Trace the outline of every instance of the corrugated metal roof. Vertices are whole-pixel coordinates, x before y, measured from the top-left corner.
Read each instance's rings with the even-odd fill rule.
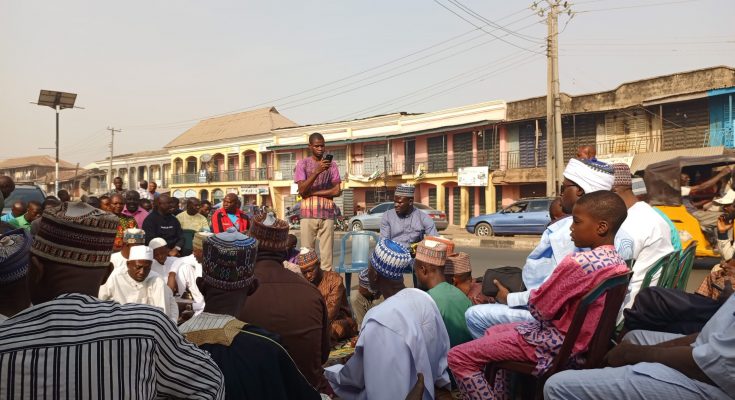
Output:
[[[203,120],[164,146],[166,148],[190,145],[240,137],[268,133],[277,128],[296,127],[296,123],[283,116],[273,106],[261,109],[233,114]]]
[[[36,166],[55,167],[55,158],[47,155],[42,155],[40,156],[32,156],[16,158],[7,159],[0,161],[0,169],[18,168]],[[71,169],[75,168],[75,165],[69,162],[63,160],[59,160],[59,167],[62,169]]]
[[[672,159],[678,157],[699,157],[723,155],[726,152],[724,146],[719,146],[715,147],[708,147],[684,149],[645,153],[637,154],[634,158],[631,164],[631,172],[635,174],[636,172],[645,170],[646,167],[652,164],[663,161]]]

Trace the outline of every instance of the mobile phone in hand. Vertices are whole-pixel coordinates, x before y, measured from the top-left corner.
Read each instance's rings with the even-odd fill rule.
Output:
[[[333,154],[326,154],[324,157],[325,160],[327,161],[332,162],[333,158]]]

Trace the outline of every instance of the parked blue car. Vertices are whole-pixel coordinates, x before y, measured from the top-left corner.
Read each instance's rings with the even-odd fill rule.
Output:
[[[549,207],[554,198],[530,198],[526,199],[522,199],[496,213],[483,215],[471,218],[466,225],[466,230],[471,233],[482,236],[526,234],[542,234],[550,221]]]

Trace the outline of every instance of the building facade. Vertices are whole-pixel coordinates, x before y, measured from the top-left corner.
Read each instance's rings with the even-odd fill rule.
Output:
[[[197,197],[218,203],[227,193],[236,193],[245,204],[269,205],[281,215],[298,200],[293,184],[293,174],[296,163],[309,155],[307,140],[311,133],[320,132],[340,169],[344,192],[336,201],[347,217],[353,215],[358,207],[365,209],[392,198],[393,189],[401,183],[411,183],[417,186],[417,201],[445,212],[450,223],[462,227],[471,216],[493,212],[521,198],[546,196],[546,96],[516,101],[494,101],[422,114],[396,113],[349,121],[299,126],[272,107],[204,120],[174,139],[149,163],[136,155],[116,156],[113,169],[132,186],[139,177],[152,177],[176,197]],[[562,133],[565,162],[575,155],[578,145],[596,145],[598,159],[610,162],[625,162],[639,169],[659,158],[693,153],[713,154],[735,147],[733,104],[735,93],[735,69],[723,66],[685,72],[625,83],[610,91],[573,96],[562,94]],[[105,161],[100,161],[99,169],[106,169]]]

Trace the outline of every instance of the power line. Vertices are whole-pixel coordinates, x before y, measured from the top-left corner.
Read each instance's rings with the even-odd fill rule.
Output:
[[[462,3],[458,0],[448,0],[453,4],[463,10],[467,13],[488,25],[504,31],[520,39],[525,40],[531,42],[535,44],[542,44],[546,41],[540,38],[536,38],[528,35],[521,34],[517,32],[513,31],[501,26],[494,22],[486,18],[469,7]]]
[[[131,125],[127,128],[144,128],[175,127],[209,118],[212,118],[276,103],[291,98],[336,84],[398,62],[430,50],[439,47],[476,32],[482,28],[477,28],[472,30],[437,43],[406,55],[364,70],[330,82],[323,84],[286,96],[270,100],[249,106],[221,113],[186,120],[163,123]],[[529,10],[524,8],[498,19],[499,22],[522,13]],[[536,14],[531,14],[511,22],[505,25],[506,27],[513,24],[534,16]],[[480,35],[459,44],[463,44],[475,40],[484,35]],[[439,51],[436,54],[449,50],[450,48]]]
[[[497,39],[494,38],[463,50],[461,50],[443,57],[401,72],[355,87],[336,93],[315,99],[316,100],[309,101],[291,106],[282,108],[282,110],[287,110],[311,104],[328,99],[366,87],[403,75],[434,64],[441,61],[448,59],[467,52],[471,50],[493,42]],[[536,25],[536,22],[519,29],[521,30]],[[342,88],[350,86],[351,85],[346,85]],[[317,97],[315,96],[310,96],[309,98]],[[278,106],[283,107],[283,104]],[[292,104],[293,102],[288,103]]]
[[[520,55],[525,54],[525,52],[519,51],[501,59],[490,62],[452,76],[448,78],[408,93],[366,108],[330,119],[330,121],[335,121],[347,119],[354,116],[355,117],[384,107],[385,106],[397,103],[406,98],[409,98],[423,92],[445,84],[486,69],[491,66],[496,66],[513,59]]]
[[[688,3],[702,1],[700,0],[682,0],[678,1],[674,1],[655,3],[635,5],[604,8],[596,9],[584,10],[576,11],[576,13],[587,13],[594,12],[611,11],[629,9],[642,8],[662,6]]]
[[[543,54],[542,52],[538,52],[524,47],[510,41],[506,40],[501,37],[497,36],[490,32],[484,30],[483,28],[446,6],[438,0],[433,0],[434,2],[453,14],[466,22],[488,34],[496,39],[500,40],[505,43],[522,50],[539,54]]]

